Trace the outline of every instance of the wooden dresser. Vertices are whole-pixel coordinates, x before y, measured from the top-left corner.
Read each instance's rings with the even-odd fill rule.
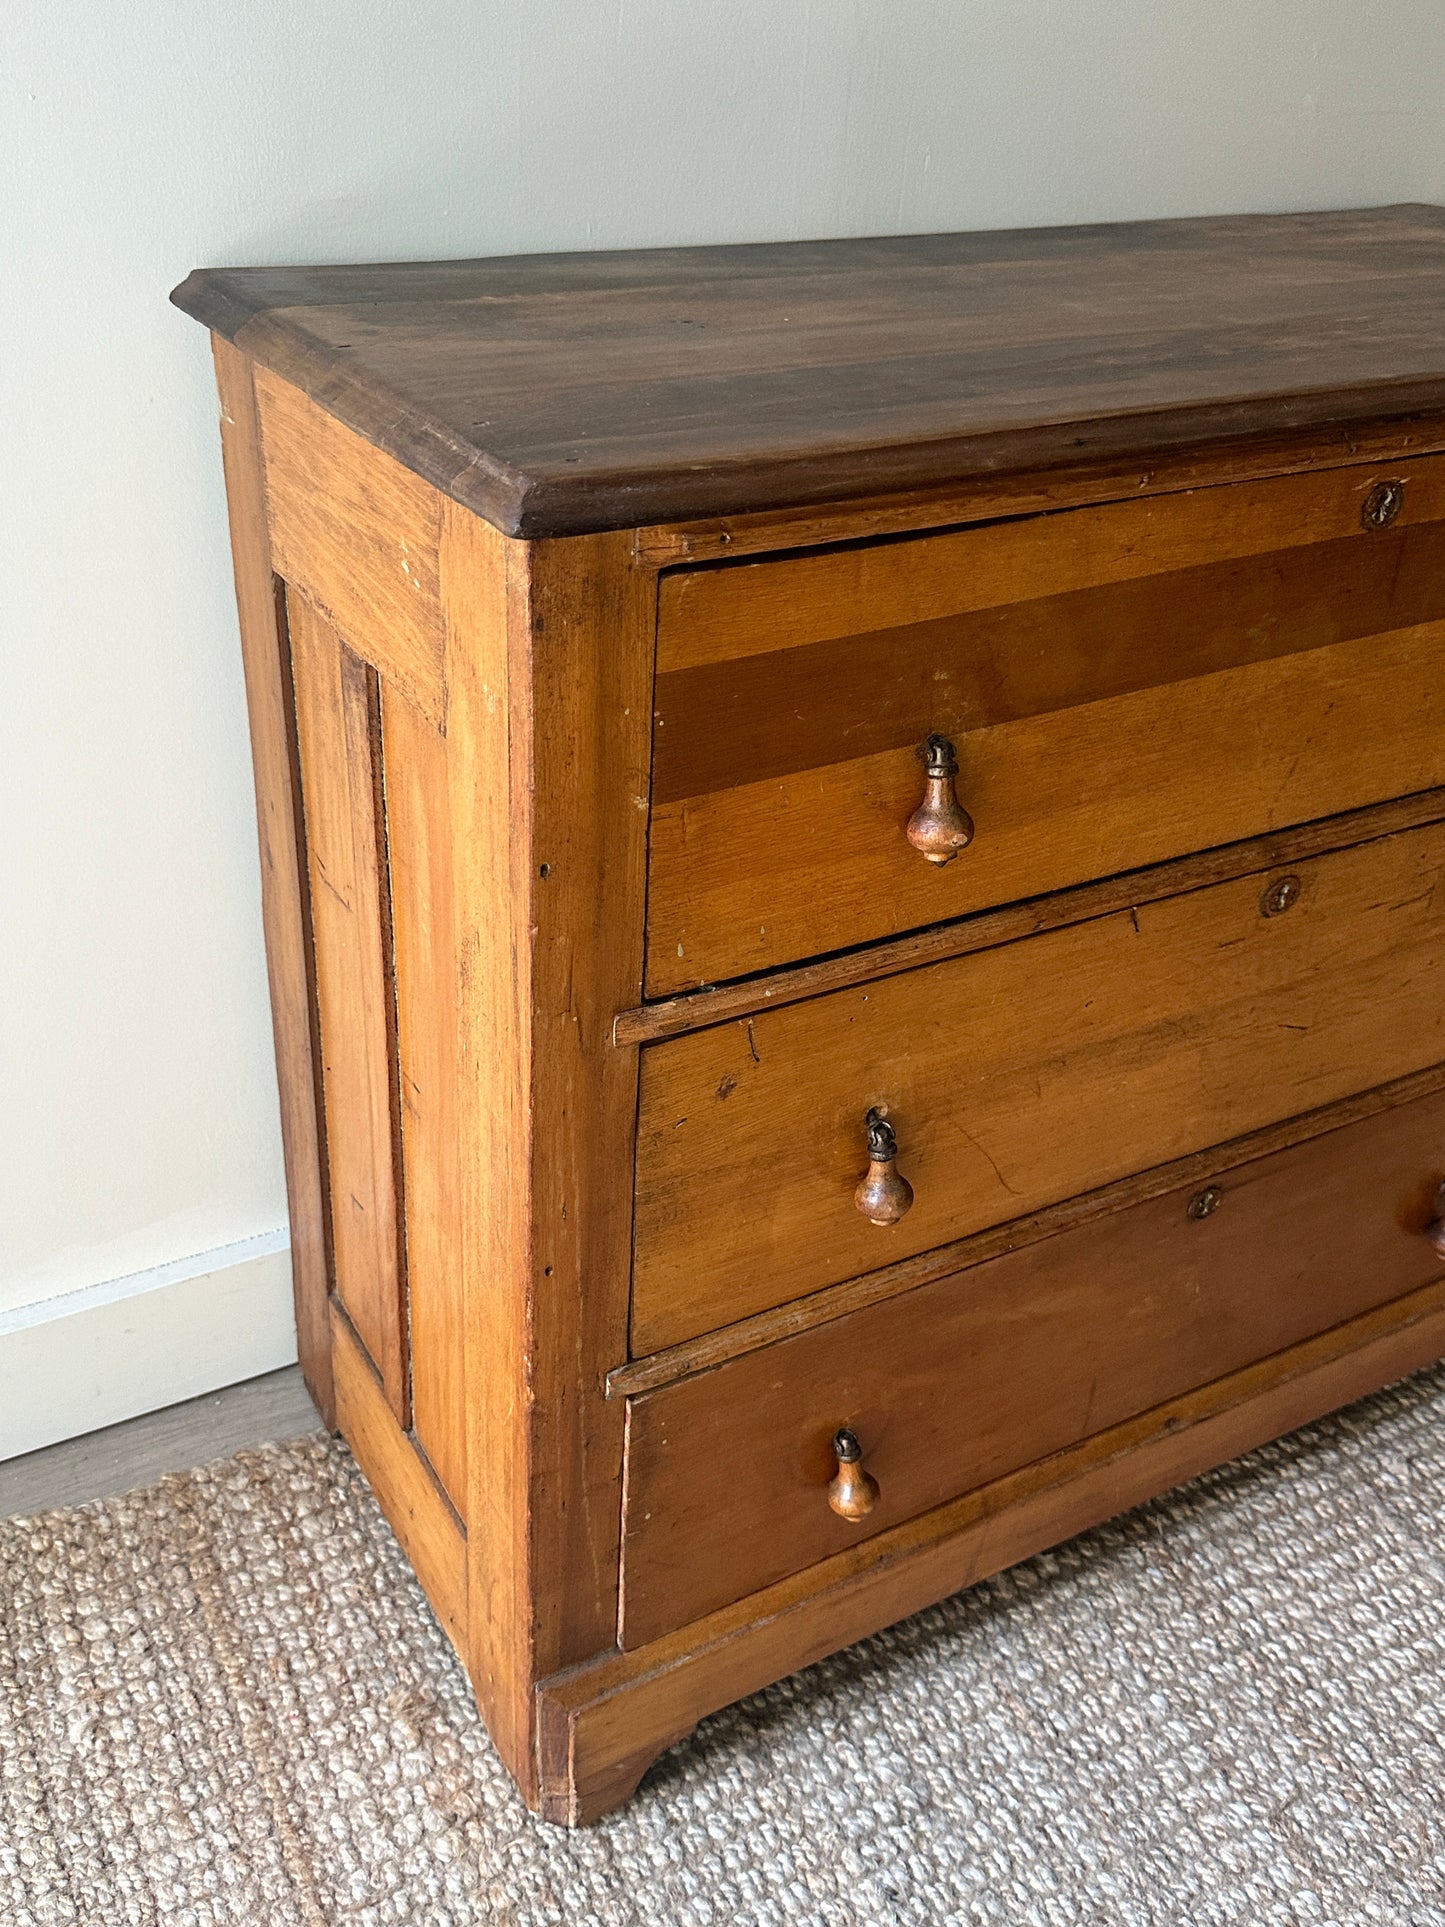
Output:
[[[1445,1353],[1445,211],[1402,207],[1341,214],[406,265],[200,271],[173,298],[214,332],[252,735],[303,1363],[320,1408],[349,1441],[467,1667],[499,1750],[531,1805],[566,1823],[600,1815],[700,1716],[915,1609]]]

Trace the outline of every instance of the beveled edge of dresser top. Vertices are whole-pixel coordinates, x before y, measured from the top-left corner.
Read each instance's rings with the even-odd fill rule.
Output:
[[[1423,203],[1372,209],[1214,217],[1059,228],[353,266],[196,270],[171,299],[505,534],[531,538],[834,503],[1104,459],[1125,462],[1257,436],[1366,425],[1445,409],[1445,210]]]

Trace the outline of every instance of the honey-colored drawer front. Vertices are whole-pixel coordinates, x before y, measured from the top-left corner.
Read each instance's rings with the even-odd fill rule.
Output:
[[[1445,459],[1431,456],[1381,471],[1354,468],[1089,509],[824,555],[678,573],[662,583],[655,707],[647,978],[649,996],[759,970],[1445,782]],[[959,799],[977,827],[971,846],[939,865],[909,846],[907,824],[923,795],[922,743],[937,732],[957,747]]]
[[[1314,859],[1283,872],[1239,879],[649,1046],[643,1051],[637,1160],[632,1352],[645,1353],[1445,1059],[1445,825],[1437,824]],[[885,1105],[915,1202],[899,1223],[880,1227],[860,1214],[853,1193],[865,1166],[865,1112]]]
[[[975,1267],[630,1402],[624,1544],[625,1642],[638,1644],[916,1514],[1445,1275],[1445,1264],[1422,1235],[1445,1164],[1445,1094],[1435,1094],[1273,1155]],[[837,1466],[831,1442],[841,1426],[855,1432],[879,1497],[865,1519],[850,1524],[829,1509],[827,1488]]]

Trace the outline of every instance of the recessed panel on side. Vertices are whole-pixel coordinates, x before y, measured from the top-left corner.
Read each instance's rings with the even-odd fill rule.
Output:
[[[385,858],[377,676],[306,599],[293,591],[288,600],[312,915],[335,1292],[384,1385],[388,1404],[402,1424],[410,1421],[397,1147],[397,1108],[391,915]]]

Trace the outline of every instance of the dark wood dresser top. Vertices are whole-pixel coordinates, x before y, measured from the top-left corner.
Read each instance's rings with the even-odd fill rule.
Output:
[[[545,536],[854,497],[1102,457],[1146,461],[1163,449],[1445,409],[1445,208],[1404,205],[1363,211],[1196,219],[1049,229],[358,266],[199,270],[173,292],[174,302],[508,535]]]

